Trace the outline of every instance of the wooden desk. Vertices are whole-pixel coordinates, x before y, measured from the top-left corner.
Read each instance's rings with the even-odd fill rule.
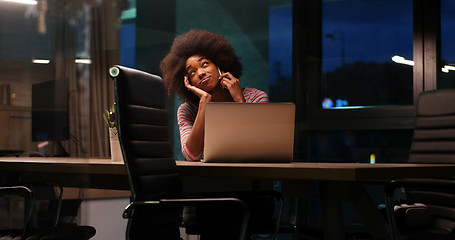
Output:
[[[399,178],[425,178],[451,177],[455,171],[455,165],[423,164],[367,164],[345,163],[302,163],[278,164],[235,164],[190,162],[177,161],[178,170],[182,176],[193,177],[218,177],[253,179],[268,179],[298,181],[318,181],[320,185],[321,200],[326,239],[342,239],[344,234],[340,194],[348,194],[353,200],[354,207],[368,226],[373,226],[369,229],[377,239],[384,239],[388,238],[385,223],[375,210],[376,208],[361,183],[366,181],[381,180],[387,180]],[[24,179],[31,178],[41,180],[55,180],[64,186],[73,187],[106,188],[111,189],[128,189],[125,169],[122,163],[114,163],[107,159],[41,158],[0,158],[0,172],[19,173]]]
[[[312,180],[335,181],[357,181],[355,182],[378,180],[387,180],[399,178],[409,178],[448,177],[454,175],[455,165],[427,164],[377,164],[355,163],[314,163],[296,162],[285,164],[277,164],[257,163],[253,164],[229,163],[212,163],[188,162],[178,161],[177,164],[181,176],[225,177],[264,179]]]
[[[113,162],[109,159],[101,158],[91,158],[87,159],[79,158],[57,158],[23,157],[14,157],[10,158],[0,158],[0,172],[11,174],[13,178],[19,177],[25,181],[55,181],[65,187],[74,187],[102,189],[129,190],[126,172],[123,163]]]
[[[235,163],[205,163],[197,162],[177,161],[178,170],[182,176],[213,177],[226,177],[260,179],[316,180],[331,181],[354,181],[359,182],[377,180],[387,180],[399,178],[427,178],[431,177],[436,178],[450,177],[454,175],[455,165],[447,164],[377,164],[355,163],[313,163],[297,162],[280,164],[260,163],[249,164]],[[106,175],[127,176],[123,163],[113,162],[109,159],[101,158],[57,158],[13,157],[11,158],[0,158],[0,171],[12,171],[24,173],[57,173],[60,175],[70,174],[93,175]],[[113,189],[122,188],[123,184],[116,187]]]
[[[417,164],[368,164],[346,163],[302,163],[280,164],[209,164],[186,162],[179,162],[178,166],[182,176],[227,177],[247,177],[257,179],[273,179],[288,180],[282,183],[292,183],[294,192],[304,191],[305,185],[301,181],[318,181],[325,239],[335,239],[339,240],[346,239],[345,235],[343,213],[343,201],[349,201],[352,205],[363,222],[367,227],[374,239],[389,239],[388,226],[371,198],[362,183],[379,180],[388,180],[400,178],[427,178],[450,177],[454,175],[455,165]],[[287,186],[283,185],[283,189]]]

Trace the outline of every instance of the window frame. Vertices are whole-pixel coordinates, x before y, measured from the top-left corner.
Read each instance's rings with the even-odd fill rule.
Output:
[[[321,35],[322,27],[322,0],[299,1],[293,0],[294,11],[293,15],[294,21],[294,74],[295,98],[297,106],[301,111],[297,115],[298,129],[305,130],[357,130],[380,129],[410,129],[414,127],[415,121],[415,105],[420,92],[436,89],[439,61],[440,51],[440,2],[428,0],[413,0],[413,59],[415,63],[413,70],[413,104],[404,106],[383,106],[354,109],[324,109],[320,108],[321,90],[321,75],[322,39]]]

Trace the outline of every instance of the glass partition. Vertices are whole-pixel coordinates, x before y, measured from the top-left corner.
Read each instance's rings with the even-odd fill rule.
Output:
[[[176,0],[176,35],[181,34],[191,29],[203,29],[224,35],[231,41],[236,52],[239,56],[243,65],[243,71],[240,80],[242,86],[261,89],[269,95],[271,102],[293,101],[292,74],[292,4],[290,0],[257,1],[246,1],[236,0],[226,1],[220,0],[216,1],[210,0],[195,1],[187,0]],[[184,159],[181,155],[179,131],[175,115],[171,115],[174,128],[174,153],[177,159]],[[181,101],[176,98],[174,104],[174,112],[175,114]]]
[[[415,43],[422,40],[420,35],[415,36],[416,24],[420,24],[424,15],[414,14],[418,1],[408,0],[367,1],[357,0],[327,1],[316,0],[308,1],[274,0],[267,1],[215,0],[192,1],[188,0],[156,1],[144,0],[106,0],[94,1],[50,0],[30,1],[26,4],[0,0],[0,132],[0,154],[5,155],[17,152],[49,156],[64,155],[85,157],[96,156],[109,156],[108,130],[101,117],[102,113],[113,104],[112,80],[107,76],[107,69],[114,64],[121,64],[160,75],[158,64],[167,52],[175,36],[194,28],[198,28],[223,34],[232,42],[244,65],[244,71],[241,79],[242,85],[266,90],[272,101],[295,101],[298,107],[299,131],[329,129],[342,130],[348,126],[354,129],[380,129],[383,125],[391,129],[409,128],[412,124],[413,101],[420,88],[416,89],[415,81],[422,81],[423,70],[413,67],[416,52],[424,58],[422,51]],[[449,0],[441,0],[441,70],[437,88],[455,87],[453,47],[453,3]],[[41,91],[52,103],[45,106],[46,111],[50,111],[52,120],[40,121],[48,124],[39,132],[33,131],[32,122],[38,119],[33,113],[34,104],[43,108],[43,103],[33,101],[32,93],[47,84],[52,87]],[[180,153],[179,136],[174,112],[181,100],[170,97],[169,104],[176,159]],[[397,118],[400,124],[387,124],[391,117]],[[375,109],[374,115],[357,109]],[[405,115],[400,107],[409,107]],[[295,26],[296,19],[303,22]],[[392,115],[390,109],[398,109]],[[420,6],[420,11],[428,11]],[[302,136],[302,149],[305,142]],[[420,75],[416,78],[416,69]],[[370,116],[370,121],[363,121]]]
[[[160,75],[159,63],[168,51],[175,36],[195,28],[203,29],[225,35],[233,44],[244,66],[241,85],[262,89],[268,93],[272,101],[292,101],[292,0],[250,1],[237,1],[211,0],[195,1],[183,0],[161,1],[139,0],[104,0],[96,1],[52,0],[8,1],[0,0],[0,105],[0,155],[45,156],[109,157],[108,128],[101,116],[113,103],[113,84],[107,73],[108,68],[116,63]],[[175,109],[180,103],[178,98],[170,98],[169,103],[169,117],[176,128]],[[176,159],[180,152],[178,129],[173,129]]]
[[[0,156],[79,156],[84,157],[108,155],[107,128],[103,124],[101,115],[112,103],[111,81],[107,77],[107,66],[118,63],[118,55],[119,43],[117,25],[119,17],[125,3],[113,0],[97,1],[50,0],[28,1],[2,1],[0,3],[0,70],[1,74],[0,81]]]

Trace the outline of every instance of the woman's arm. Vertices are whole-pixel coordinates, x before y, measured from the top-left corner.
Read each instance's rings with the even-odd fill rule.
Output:
[[[201,158],[202,154],[201,152],[194,153],[190,151],[187,147],[187,141],[193,129],[194,124],[197,113],[197,107],[188,103],[184,103],[179,106],[177,113],[177,118],[180,134],[181,150],[184,158],[189,161],[197,161]]]
[[[197,113],[192,130],[186,142],[186,146],[189,151],[193,153],[199,153],[198,155],[199,157],[198,161],[202,155],[203,150],[204,146],[204,139],[205,117],[205,106],[207,102],[208,102],[207,97],[202,97],[199,103],[199,107]]]
[[[200,89],[189,84],[188,80],[185,76],[184,82],[186,87],[200,98],[199,107],[197,111],[195,119],[193,124],[184,124],[184,121],[182,121],[182,124],[179,123],[180,129],[182,149],[182,153],[186,159],[192,161],[196,161],[200,159],[202,155],[204,144],[204,134],[205,112],[205,104],[211,100],[211,95],[204,91]],[[178,118],[179,120],[185,120],[184,112],[179,111],[179,115]]]

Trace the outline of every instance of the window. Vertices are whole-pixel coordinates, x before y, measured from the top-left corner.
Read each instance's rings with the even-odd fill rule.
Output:
[[[343,1],[322,1],[322,57],[321,104],[322,108],[343,108],[400,105],[413,105],[413,47],[412,0],[375,0],[371,1],[353,0],[345,0]]]
[[[269,96],[271,101],[286,101],[293,102],[292,67],[293,67],[292,60],[292,5],[286,5],[270,6],[269,11],[269,57],[268,61],[269,69]]]
[[[421,64],[423,56],[415,56],[416,51],[422,51],[422,47],[415,43],[416,39],[421,41],[416,29],[422,27],[420,21],[414,22],[415,9],[413,0],[362,1],[358,0],[326,1],[315,0],[299,4],[298,11],[307,11],[304,15],[295,19],[302,27],[293,35],[299,35],[294,50],[301,51],[301,56],[294,62],[297,82],[302,90],[296,98],[298,105],[305,110],[302,117],[302,129],[318,130],[319,129],[331,130],[350,129],[390,129],[413,128],[414,104],[417,94],[421,90],[422,74],[416,71],[415,62]]]
[[[455,47],[453,43],[455,40],[455,2],[448,0],[441,0],[441,67],[438,81],[437,86],[438,89],[447,88],[455,88]]]
[[[422,16],[417,15],[413,0],[362,1],[358,0],[324,1],[314,0],[293,5],[296,11],[301,12],[302,16],[295,16],[295,34],[296,39],[294,51],[301,54],[295,63],[296,82],[300,85],[296,101],[299,109],[305,109],[298,120],[298,128],[296,148],[298,158],[305,161],[354,162],[369,162],[371,154],[375,154],[377,162],[401,162],[406,161],[412,136],[412,129],[414,122],[414,102],[418,92],[422,90],[421,84],[422,78],[414,66],[414,61],[422,62],[422,57],[413,55],[422,50],[421,45],[415,44],[416,40],[421,41],[421,37],[416,29],[422,27],[418,19]]]

